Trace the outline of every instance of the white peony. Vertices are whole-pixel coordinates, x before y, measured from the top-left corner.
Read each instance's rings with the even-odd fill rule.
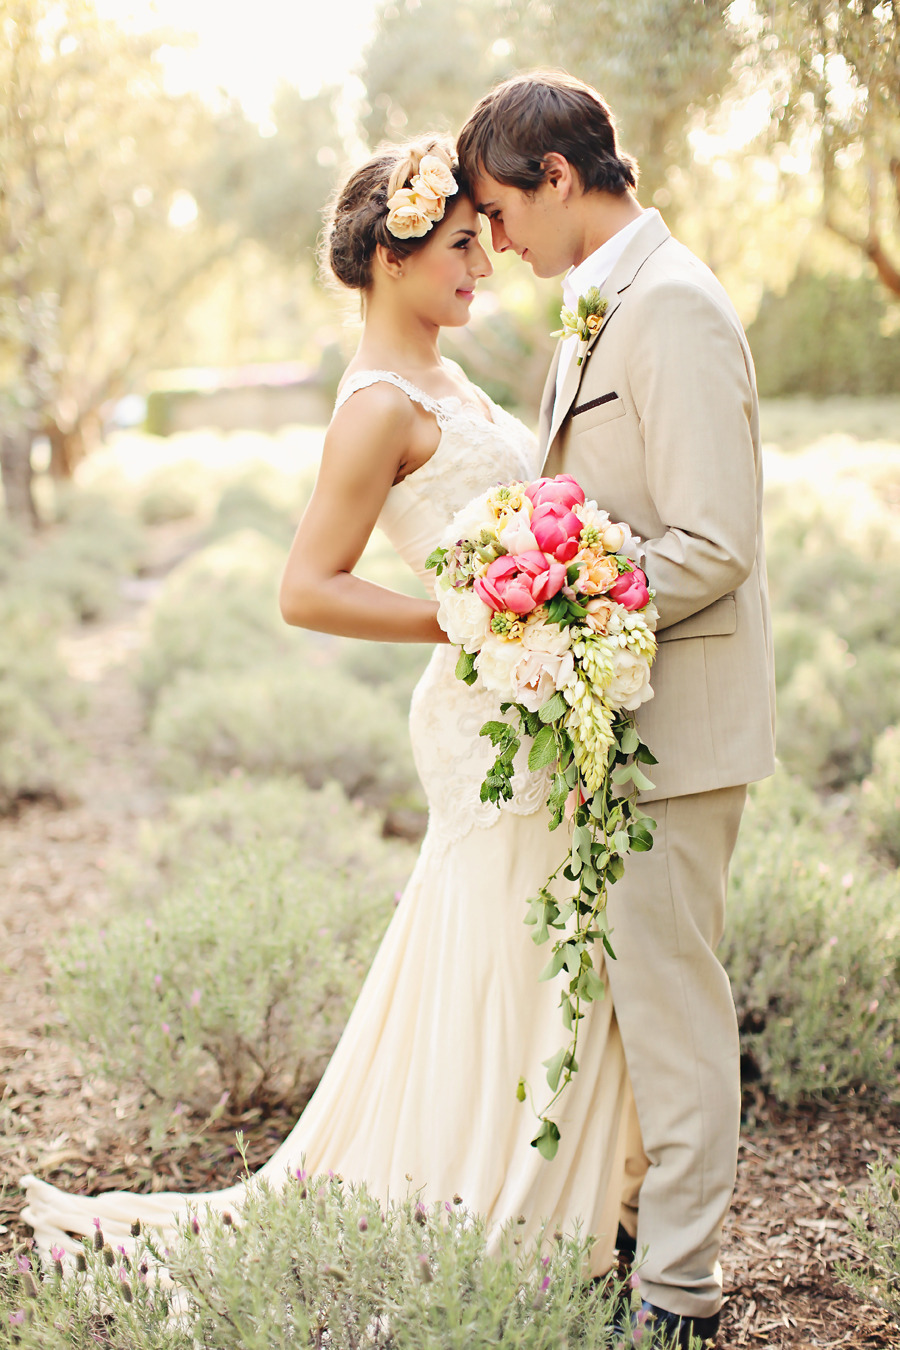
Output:
[[[449,638],[451,643],[462,646],[467,653],[474,654],[479,650],[490,632],[491,612],[472,590],[440,585],[440,580],[436,588],[439,600],[438,622]]]
[[[567,686],[574,677],[574,659],[570,650],[560,654],[551,654],[544,650],[520,650],[520,659],[514,670],[516,688],[515,699],[531,711],[535,712],[558,690]]]
[[[523,647],[531,651],[547,653],[559,657],[566,653],[571,645],[571,633],[569,629],[548,621],[542,612],[533,612],[527,619],[522,640]]]
[[[520,643],[513,641],[507,641],[489,633],[474,661],[484,687],[499,694],[504,699],[515,701],[518,696],[515,675],[515,668],[522,656],[522,649]]]
[[[477,539],[483,529],[494,533],[496,524],[494,516],[488,504],[488,494],[484,493],[470,502],[455,514],[443,538],[445,547],[461,540]]]
[[[613,677],[603,692],[604,700],[615,709],[633,711],[654,696],[650,684],[650,664],[646,657],[636,655],[626,648],[616,647],[612,654]]]

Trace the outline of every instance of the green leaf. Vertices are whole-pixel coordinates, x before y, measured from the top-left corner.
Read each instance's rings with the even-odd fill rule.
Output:
[[[516,1097],[520,1104],[526,1100],[526,1087],[524,1078],[520,1077],[517,1084]]]
[[[470,675],[477,675],[475,668],[475,659],[474,655],[461,649],[455,670],[455,674],[458,679],[468,681]]]
[[[564,952],[562,948],[558,948],[553,951],[550,961],[538,977],[540,983],[541,982],[554,978],[562,968],[564,963]]]
[[[554,763],[557,758],[557,750],[553,728],[549,726],[543,726],[535,738],[529,754],[528,763],[529,770],[535,771]]]
[[[610,776],[613,783],[617,785],[623,785],[633,780],[633,774],[635,771],[635,766],[631,764],[623,764],[618,765],[613,771]]]
[[[586,863],[590,862],[593,842],[592,832],[587,826],[579,825],[574,829],[572,839],[572,850]]]
[[[613,836],[613,845],[615,852],[621,855],[627,853],[630,843],[629,835],[626,829],[620,829],[615,832]]]
[[[592,965],[588,965],[581,971],[581,987],[579,991],[586,1001],[598,1001],[605,996],[606,988],[604,983],[600,978]]]
[[[630,755],[635,753],[641,744],[639,735],[633,726],[626,726],[619,737],[618,742],[619,746],[623,753]]]
[[[635,758],[641,763],[652,765],[658,764],[658,761],[645,744],[641,743],[635,753]]]
[[[607,878],[608,882],[614,883],[620,879],[624,874],[625,866],[624,859],[618,855],[611,857],[607,866]]]
[[[439,546],[431,552],[425,562],[426,569],[431,570],[436,570],[438,576],[443,569],[443,563],[448,550]]]
[[[636,763],[631,765],[631,772],[632,780],[639,791],[648,791],[653,789],[654,785],[652,781],[644,775],[638,767]]]
[[[548,724],[565,715],[568,706],[561,692],[557,692],[537,711],[541,723]]]
[[[482,725],[479,732],[479,736],[488,736],[495,747],[500,741],[504,741],[512,733],[512,729],[508,723],[497,720],[491,720]]]
[[[568,1056],[568,1047],[562,1047],[549,1059],[542,1062],[547,1069],[547,1081],[551,1090],[555,1092],[558,1086],[561,1075]]]
[[[609,937],[607,933],[604,932],[601,936],[602,943],[609,958],[615,960],[617,958]]]
[[[551,1121],[544,1119],[537,1134],[531,1141],[532,1146],[537,1148],[542,1157],[549,1161],[555,1157],[558,1150],[560,1135],[557,1126]]]

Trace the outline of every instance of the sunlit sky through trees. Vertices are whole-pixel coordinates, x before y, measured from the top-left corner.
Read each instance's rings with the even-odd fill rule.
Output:
[[[308,96],[325,84],[345,85],[360,62],[362,49],[371,33],[378,0],[253,0],[252,4],[223,0],[96,0],[99,13],[119,23],[142,28],[163,27],[196,34],[196,43],[183,48],[173,47],[163,53],[167,79],[174,91],[193,89],[213,98],[218,87],[239,98],[249,116],[264,126],[277,83],[286,80]]]

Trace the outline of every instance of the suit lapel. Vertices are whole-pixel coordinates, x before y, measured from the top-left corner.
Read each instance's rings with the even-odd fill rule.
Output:
[[[610,301],[602,326],[589,343],[581,365],[577,366],[575,356],[571,361],[560,393],[548,406],[548,393],[555,393],[555,381],[563,343],[560,341],[544,393],[540,426],[544,462],[574,402],[591,355],[597,344],[603,337],[613,316],[621,303],[621,298],[649,257],[671,236],[660,216],[654,212],[626,247],[601,291]],[[547,439],[542,438],[547,427]],[[544,415],[549,406],[549,416]]]

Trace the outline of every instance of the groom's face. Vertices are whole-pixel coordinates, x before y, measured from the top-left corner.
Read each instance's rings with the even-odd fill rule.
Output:
[[[571,219],[555,182],[546,181],[533,193],[528,193],[516,187],[501,183],[488,175],[480,175],[473,184],[473,193],[478,211],[486,216],[490,224],[492,246],[495,252],[502,253],[511,250],[531,265],[536,276],[543,278],[555,277],[567,271],[573,262],[574,245],[571,239]]]

